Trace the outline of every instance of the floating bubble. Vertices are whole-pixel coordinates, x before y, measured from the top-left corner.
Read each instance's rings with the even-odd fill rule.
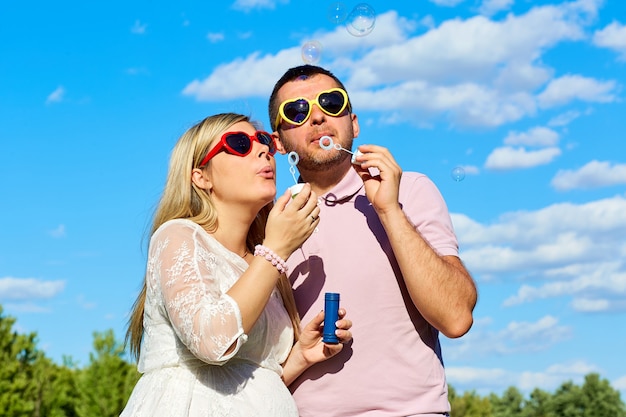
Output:
[[[347,8],[343,3],[339,2],[335,2],[330,5],[328,11],[328,19],[331,23],[338,24],[342,24],[346,20],[347,14]]]
[[[452,170],[451,175],[453,179],[457,182],[458,182],[462,181],[465,177],[465,171],[463,167],[457,166]]]
[[[308,41],[303,45],[301,50],[301,54],[303,61],[307,64],[314,64],[318,63],[321,58],[322,50],[323,48],[321,43],[317,41]]]
[[[347,17],[346,22],[346,28],[349,33],[354,36],[360,37],[368,35],[374,29],[376,18],[376,14],[372,6],[366,3],[361,3],[356,5]]]

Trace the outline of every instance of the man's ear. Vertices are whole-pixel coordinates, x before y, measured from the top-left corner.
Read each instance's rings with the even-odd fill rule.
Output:
[[[210,178],[206,170],[201,169],[197,168],[193,168],[191,175],[191,179],[194,184],[199,188],[210,192],[212,188],[212,183]]]
[[[281,142],[280,137],[277,132],[278,131],[274,131],[272,134],[273,139],[274,138],[276,145],[277,151],[281,154],[283,155],[286,154],[285,148],[284,147]]]
[[[352,113],[351,116],[352,120],[353,132],[353,137],[356,138],[358,137],[360,130],[359,124],[358,122],[358,118],[356,114]]]

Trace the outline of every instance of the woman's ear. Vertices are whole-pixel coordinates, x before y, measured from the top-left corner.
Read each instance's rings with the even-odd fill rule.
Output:
[[[284,155],[286,152],[278,134],[276,130],[272,133],[272,137],[273,137],[276,144],[276,148],[279,153]]]
[[[203,189],[210,192],[212,188],[212,183],[206,169],[194,168],[191,174],[191,180],[198,188]]]

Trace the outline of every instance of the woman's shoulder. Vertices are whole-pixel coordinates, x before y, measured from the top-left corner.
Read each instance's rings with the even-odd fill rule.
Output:
[[[194,222],[188,219],[184,219],[172,219],[165,222],[160,226],[157,229],[153,234],[153,236],[159,235],[165,232],[182,231],[192,232],[196,232],[200,230],[205,230],[201,226]]]
[[[175,219],[169,220],[164,223],[155,231],[151,237],[151,240],[160,240],[172,238],[200,240],[201,241],[209,243],[214,240],[210,234],[200,225],[188,219],[184,219]]]

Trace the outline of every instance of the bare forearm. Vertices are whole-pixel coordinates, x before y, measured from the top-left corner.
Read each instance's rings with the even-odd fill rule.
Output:
[[[472,314],[477,298],[476,288],[473,280],[457,256],[439,256],[412,225],[399,207],[399,209],[378,215],[389,237],[390,243],[402,273],[407,289],[416,308],[428,322],[448,337],[460,337],[468,331],[473,321]]]
[[[301,353],[300,345],[296,343],[293,348],[288,358],[283,365],[283,373],[282,378],[286,386],[288,386],[295,381],[296,378],[312,365],[311,363],[308,363]]]

